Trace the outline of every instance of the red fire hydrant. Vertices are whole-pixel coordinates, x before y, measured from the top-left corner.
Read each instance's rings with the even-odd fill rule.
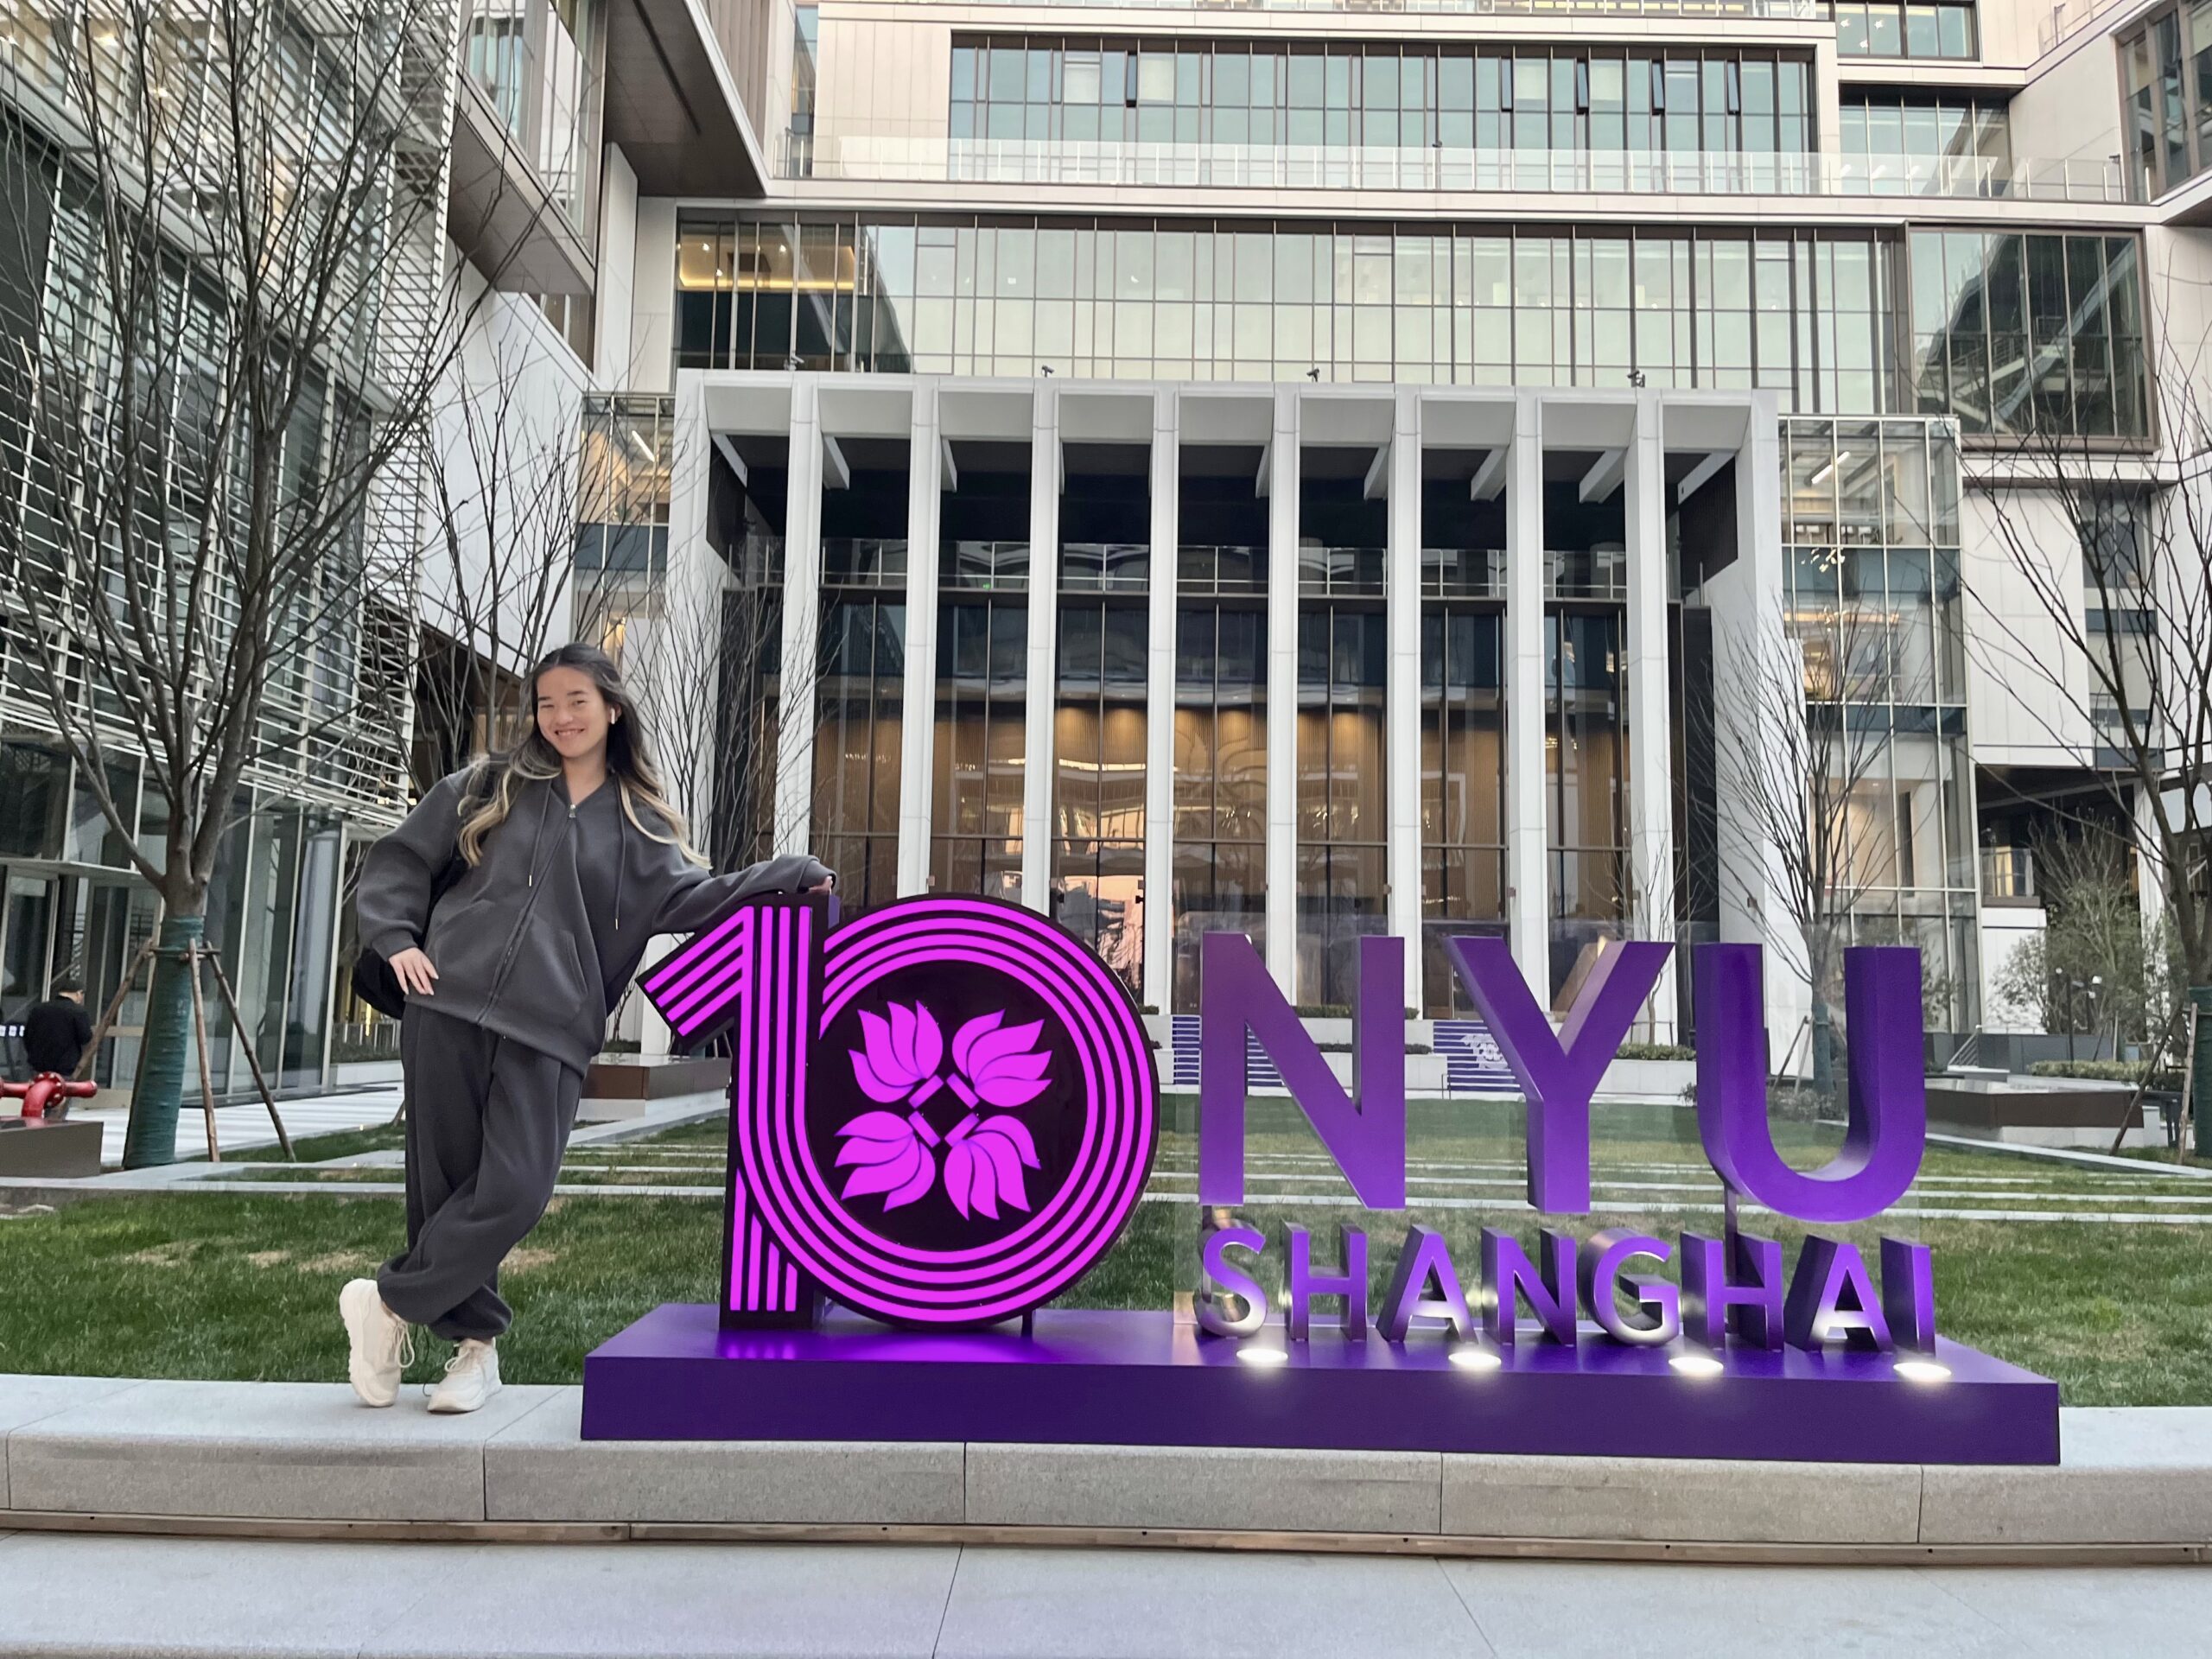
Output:
[[[43,1072],[27,1082],[0,1081],[0,1097],[18,1098],[23,1102],[22,1121],[26,1124],[43,1122],[48,1103],[55,1098],[88,1098],[98,1093],[99,1085],[91,1080],[67,1079],[56,1073]]]

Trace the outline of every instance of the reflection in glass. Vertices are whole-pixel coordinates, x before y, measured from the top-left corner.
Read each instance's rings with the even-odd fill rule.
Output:
[[[1146,782],[1146,611],[1135,606],[1064,601],[1059,618],[1055,744],[1053,910],[1054,917],[1091,944],[1135,995],[1142,994],[1143,878]]]
[[[1241,931],[1264,951],[1266,817],[1265,613],[1260,608],[1210,604],[1180,606],[1178,610],[1173,775],[1173,959],[1170,1011],[1186,1014],[1198,1010],[1200,940],[1207,931]]]

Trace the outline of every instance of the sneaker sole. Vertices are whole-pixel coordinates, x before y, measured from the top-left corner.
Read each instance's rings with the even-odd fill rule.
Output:
[[[394,1374],[387,1393],[377,1387],[373,1372],[365,1382],[364,1368],[358,1357],[365,1345],[368,1309],[350,1285],[340,1295],[340,1317],[349,1339],[349,1382],[363,1405],[374,1408],[388,1408],[396,1402],[400,1387],[400,1375]]]
[[[442,1402],[434,1395],[426,1408],[431,1413],[440,1414],[465,1414],[480,1409],[499,1390],[495,1388],[487,1391],[483,1397],[472,1403]]]

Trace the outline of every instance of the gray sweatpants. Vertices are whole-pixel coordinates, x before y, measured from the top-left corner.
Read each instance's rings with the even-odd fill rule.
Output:
[[[405,1177],[409,1247],[382,1267],[377,1281],[384,1301],[394,1313],[448,1340],[496,1338],[508,1328],[513,1314],[496,1290],[501,1262],[538,1222],[552,1193],[582,1090],[580,1075],[548,1054],[472,1024],[410,1005],[404,1016],[400,1042],[407,1103]]]

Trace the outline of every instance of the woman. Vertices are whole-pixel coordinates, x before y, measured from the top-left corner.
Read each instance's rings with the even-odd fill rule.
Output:
[[[372,1407],[394,1402],[417,1323],[460,1345],[429,1406],[435,1412],[475,1411],[499,1386],[495,1343],[512,1318],[495,1287],[499,1263],[541,1217],[553,1189],[588,1063],[601,1046],[608,1011],[656,933],[697,930],[747,894],[826,891],[835,878],[814,858],[791,855],[731,875],[710,876],[686,842],[684,820],[665,800],[645,731],[609,656],[590,645],[568,645],[550,653],[534,671],[535,731],[505,757],[443,779],[365,860],[357,899],[362,943],[385,957],[407,995],[400,1043],[406,1094],[408,1247],[370,1278],[348,1282],[340,1298],[355,1392]],[[449,868],[460,875],[432,907],[435,887]]]

